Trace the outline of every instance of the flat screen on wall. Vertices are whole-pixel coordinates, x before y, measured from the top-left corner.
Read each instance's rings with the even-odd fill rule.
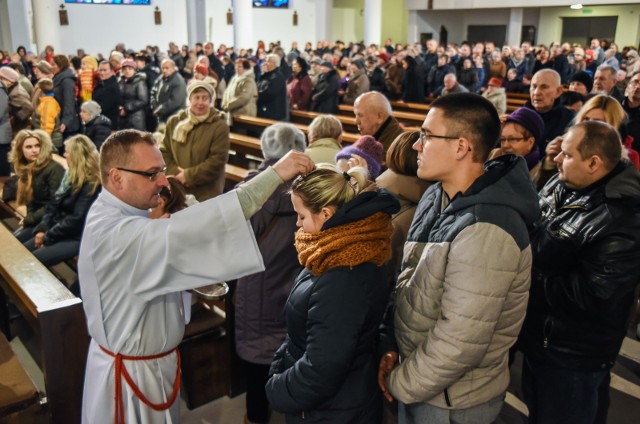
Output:
[[[289,0],[253,0],[253,7],[256,8],[288,8],[289,6]]]
[[[65,3],[71,3],[78,4],[76,3],[91,4],[114,4],[137,5],[150,5],[152,0],[64,0]]]

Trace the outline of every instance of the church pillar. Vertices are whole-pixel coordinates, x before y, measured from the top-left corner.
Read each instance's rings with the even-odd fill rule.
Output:
[[[42,52],[47,45],[52,45],[56,52],[61,52],[65,49],[61,44],[59,12],[59,3],[48,0],[32,0],[33,16],[33,22],[35,33],[35,42],[38,54]]]
[[[505,41],[509,46],[520,45],[521,43],[521,36],[523,21],[523,8],[511,8],[510,11],[509,22],[507,28],[506,40]]]
[[[364,11],[364,39],[365,45],[375,44],[380,45],[382,42],[382,0],[365,0]]]
[[[255,49],[256,43],[253,37],[253,10],[251,1],[241,0],[233,0],[233,29],[234,47],[237,53],[242,48],[251,48]]]

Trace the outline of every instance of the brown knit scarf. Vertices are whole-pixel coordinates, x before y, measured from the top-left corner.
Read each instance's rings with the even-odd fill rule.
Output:
[[[315,233],[306,233],[300,228],[295,235],[295,246],[298,252],[299,262],[317,276],[331,269],[341,266],[353,267],[366,262],[371,262],[380,266],[389,260],[391,256],[391,236],[393,229],[390,216],[382,212],[378,212],[371,216],[352,223],[334,227]]]

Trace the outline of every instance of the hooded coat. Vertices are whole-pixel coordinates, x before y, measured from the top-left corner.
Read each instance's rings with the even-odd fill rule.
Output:
[[[286,413],[286,423],[379,423],[381,401],[377,381],[378,362],[374,350],[377,332],[387,301],[386,266],[379,267],[369,261],[353,267],[339,266],[314,277],[308,269],[303,270],[297,278],[285,306],[287,321],[287,337],[276,353],[270,371],[271,377],[265,388],[272,409]],[[379,212],[392,214],[398,211],[398,201],[386,191],[372,191],[359,195],[340,209],[323,225],[323,230],[358,221]]]
[[[425,402],[440,408],[465,409],[485,403],[503,394],[509,383],[508,352],[516,339],[525,316],[529,288],[532,256],[527,229],[538,216],[538,199],[523,158],[506,155],[485,163],[485,173],[474,181],[465,193],[458,193],[447,204],[441,183],[433,184],[424,194],[415,213],[404,250],[402,269],[396,286],[394,335],[403,361],[388,377],[387,386],[394,397],[405,403]]]
[[[74,133],[80,130],[80,120],[76,108],[76,98],[75,94],[76,88],[76,80],[77,78],[71,69],[67,68],[53,76],[54,90],[54,96],[61,108],[61,120],[65,127],[65,132]]]

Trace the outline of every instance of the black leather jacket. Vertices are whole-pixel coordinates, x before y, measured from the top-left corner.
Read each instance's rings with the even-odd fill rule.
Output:
[[[640,280],[640,173],[627,162],[620,164],[603,179],[580,191],[570,190],[554,176],[539,193],[541,214],[531,233],[531,245],[533,252],[532,278],[527,316],[519,339],[520,349],[533,359],[576,370],[592,371],[612,368],[626,332],[626,324],[636,285]]]

